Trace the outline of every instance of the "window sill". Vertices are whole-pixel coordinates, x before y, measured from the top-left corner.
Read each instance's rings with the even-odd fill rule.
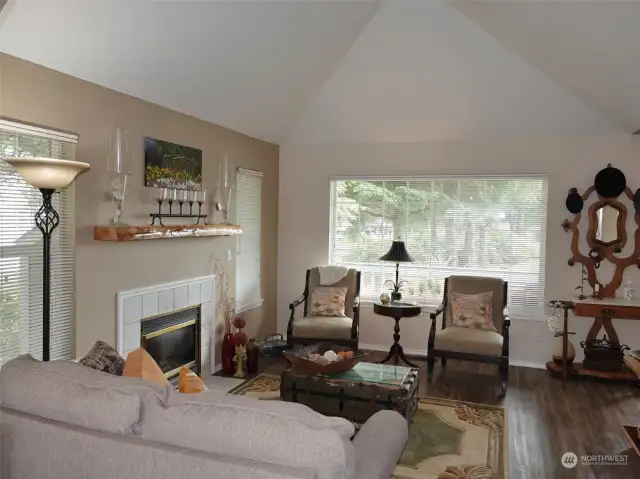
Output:
[[[262,298],[254,302],[241,305],[236,306],[236,314],[240,314],[260,307],[263,305],[263,300]]]
[[[547,316],[543,310],[539,312],[520,312],[511,310],[508,308],[510,320],[546,322]],[[423,314],[427,314],[435,311],[440,304],[420,304],[423,310]],[[360,308],[373,309],[374,300],[360,299]],[[412,300],[406,300],[410,302]]]

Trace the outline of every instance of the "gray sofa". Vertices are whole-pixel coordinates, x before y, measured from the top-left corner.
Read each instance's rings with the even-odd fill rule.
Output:
[[[214,392],[186,395],[158,387],[137,378],[118,377],[94,371],[79,364],[67,361],[40,362],[27,355],[6,363],[0,372],[0,470],[2,479],[47,478],[136,479],[172,479],[179,477],[194,479],[233,478],[279,479],[292,478],[336,479],[388,479],[407,441],[407,424],[396,412],[382,411],[371,417],[352,441],[353,425],[344,419],[323,416],[302,405],[273,401],[264,401]]]

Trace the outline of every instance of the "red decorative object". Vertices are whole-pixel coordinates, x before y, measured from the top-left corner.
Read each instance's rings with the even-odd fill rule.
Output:
[[[235,353],[235,344],[234,335],[231,333],[226,333],[223,338],[221,354],[222,365],[222,369],[225,374],[233,374],[236,368],[233,360]]]
[[[242,328],[244,328],[246,324],[246,320],[244,318],[240,317],[235,317],[233,320],[233,325],[238,329],[242,330]]]
[[[248,338],[246,334],[241,331],[237,333],[236,332],[234,339],[235,344],[241,345],[244,346],[247,344]]]

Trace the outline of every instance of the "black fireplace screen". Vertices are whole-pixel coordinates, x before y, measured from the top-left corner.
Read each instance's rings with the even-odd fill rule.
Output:
[[[145,320],[142,324],[142,346],[155,360],[167,377],[175,376],[184,364],[199,373],[200,364],[199,332],[200,328],[200,307],[194,307]]]

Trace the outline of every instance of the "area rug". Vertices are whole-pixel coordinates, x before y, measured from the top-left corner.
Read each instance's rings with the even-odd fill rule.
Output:
[[[421,396],[418,409],[409,428],[409,439],[393,476],[394,479],[507,479],[507,457],[508,445],[506,435],[506,410],[500,407]],[[228,392],[228,393],[270,400],[279,400],[280,388],[280,377],[273,375],[261,374]]]

